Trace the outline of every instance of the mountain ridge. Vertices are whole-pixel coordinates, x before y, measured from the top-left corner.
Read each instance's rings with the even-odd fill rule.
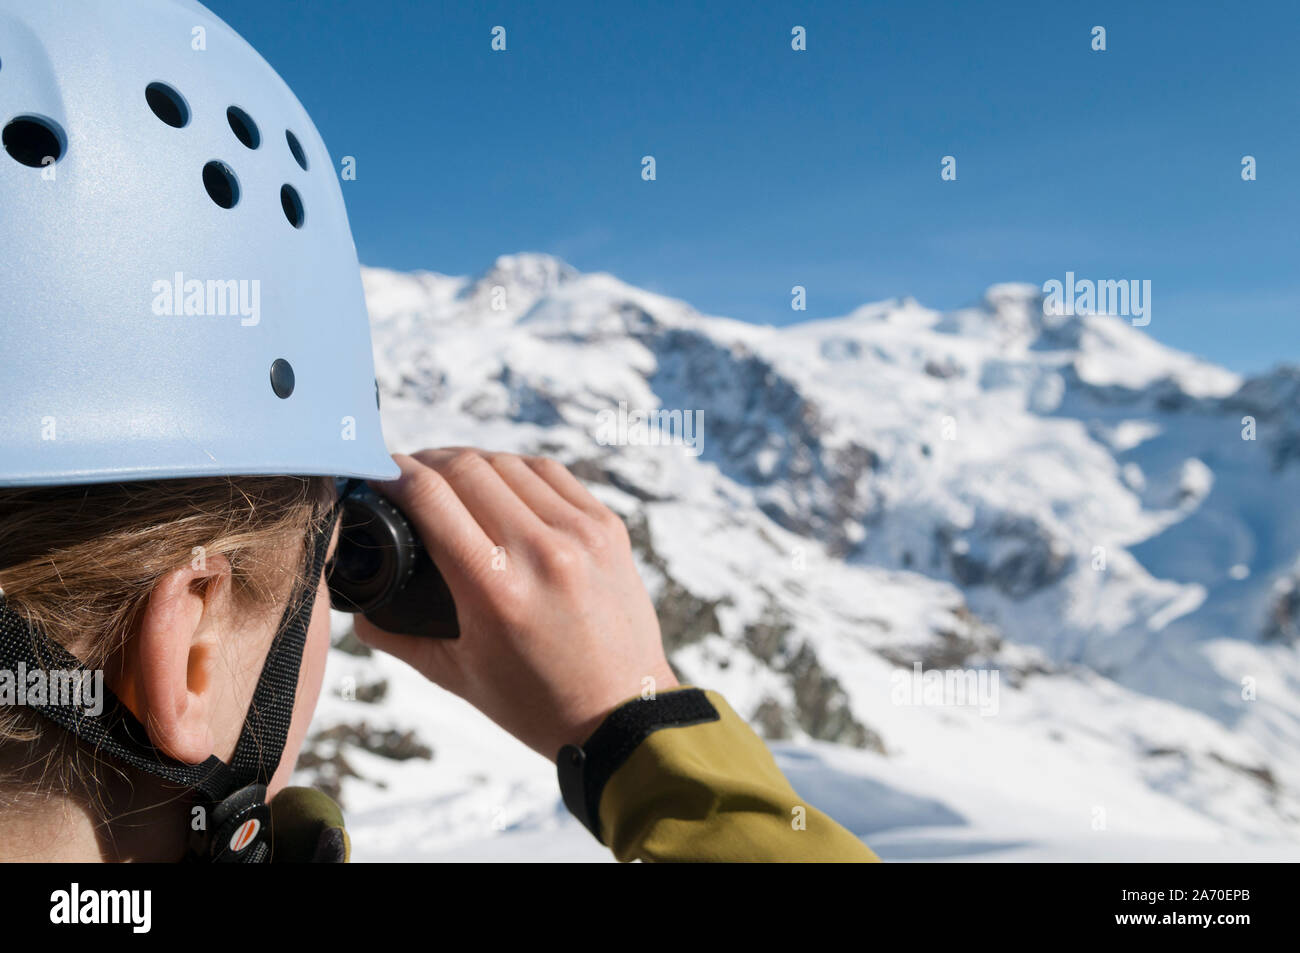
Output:
[[[992,285],[972,307],[938,313],[909,298],[860,306],[847,315],[774,327],[700,314],[687,304],[539,254],[502,255],[478,278],[363,268],[389,445],[399,450],[457,443],[552,455],[564,460],[628,521],[676,669],[686,678],[717,688],[776,745],[858,750],[861,770],[874,778],[927,776],[921,792],[943,805],[953,787],[983,779],[977,814],[1004,797],[1072,817],[1087,831],[1101,808],[1111,824],[1178,837],[1270,839],[1300,843],[1300,666],[1294,654],[1300,605],[1300,520],[1286,506],[1300,485],[1300,370],[1285,366],[1247,379],[1162,345],[1116,316],[1046,316],[1037,287],[1015,283]],[[999,673],[1000,712],[991,716],[961,705],[890,701],[891,691],[917,662],[925,669]],[[699,414],[704,442],[695,456],[672,444],[608,446],[599,441],[597,419],[619,408]],[[1087,795],[1077,761],[1115,793]],[[1029,781],[1017,765],[1034,757],[1048,774]],[[340,789],[366,801],[376,797],[354,778]],[[542,792],[527,810],[536,820],[553,807]],[[999,776],[1022,778],[1013,796],[1000,789]]]

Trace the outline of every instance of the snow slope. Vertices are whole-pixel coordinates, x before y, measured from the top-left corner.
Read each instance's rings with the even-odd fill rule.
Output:
[[[389,447],[468,444],[559,456],[627,519],[675,666],[683,678],[718,690],[768,738],[796,788],[891,859],[1300,859],[1300,631],[1300,518],[1291,504],[1300,488],[1300,372],[1286,367],[1249,381],[1165,347],[1117,317],[1046,316],[1033,286],[996,285],[971,308],[939,314],[910,299],[867,305],[839,318],[775,328],[697,314],[687,305],[541,255],[503,256],[480,278],[364,271]],[[607,860],[605,852],[562,810],[551,765],[395,660],[335,650],[300,780],[336,789],[347,807],[358,859]],[[605,423],[623,411],[679,411],[700,423],[696,447],[665,440],[610,446]],[[949,672],[949,687],[911,691]]]

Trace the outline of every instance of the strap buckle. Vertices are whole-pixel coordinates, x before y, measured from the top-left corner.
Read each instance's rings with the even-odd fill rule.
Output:
[[[218,863],[261,863],[270,859],[271,811],[266,801],[267,788],[263,785],[255,783],[242,788],[208,808],[207,832],[196,832],[192,850],[198,859]]]

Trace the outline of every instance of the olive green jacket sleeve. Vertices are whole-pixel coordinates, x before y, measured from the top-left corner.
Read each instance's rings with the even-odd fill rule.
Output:
[[[721,717],[716,721],[662,728],[645,738],[606,783],[598,807],[603,838],[619,861],[808,861],[871,862],[879,859],[859,838],[805,801],[794,791],[765,745],[717,692],[704,692]]]
[[[320,790],[302,787],[286,787],[271,800],[272,849],[271,861],[285,863],[346,863],[350,860],[351,846],[340,806]]]

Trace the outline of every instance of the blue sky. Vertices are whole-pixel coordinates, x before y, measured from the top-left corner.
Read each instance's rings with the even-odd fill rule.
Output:
[[[368,265],[477,275],[500,253],[535,250],[555,253],[582,270],[607,270],[634,284],[686,299],[704,312],[772,323],[841,314],[866,301],[909,295],[940,309],[971,303],[993,282],[1078,277],[1152,280],[1152,335],[1246,373],[1300,357],[1300,71],[1295,50],[1300,5],[1290,0],[1251,3],[895,0],[811,3],[585,0],[480,3],[419,0],[315,0],[311,3],[208,0],[210,7],[250,40],[284,76],[312,114],[333,155],[357,157],[357,179],[343,185],[360,257]],[[1258,181],[1242,182],[1239,163],[1247,153],[1258,159]],[[790,311],[790,288],[808,288],[808,311]],[[1107,52],[1092,52],[1090,31],[1098,23],[1107,29]],[[957,157],[957,182],[940,181],[944,155]],[[808,51],[792,52],[790,30],[806,26]],[[642,181],[640,159],[655,155],[658,180]],[[489,49],[496,24],[507,28],[507,52]]]

